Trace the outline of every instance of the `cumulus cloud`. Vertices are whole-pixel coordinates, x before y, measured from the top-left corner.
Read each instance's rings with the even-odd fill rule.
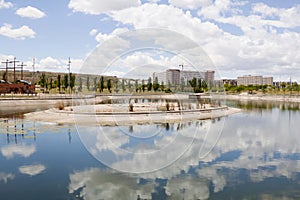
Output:
[[[134,6],[137,6],[141,4],[140,0],[126,0],[128,1],[120,0],[101,1],[95,0],[70,0],[68,7],[74,11],[75,12],[82,12],[88,14],[97,14],[106,13],[112,11],[122,10],[122,9]]]
[[[37,175],[43,172],[46,168],[45,166],[40,164],[35,164],[37,165],[27,165],[19,167],[19,169],[20,173],[28,175],[33,176]]]
[[[0,9],[5,8],[3,9],[7,9],[13,7],[13,4],[10,2],[5,2],[5,0],[0,0]]]
[[[30,157],[32,154],[36,152],[36,148],[35,145],[27,145],[24,144],[20,145],[9,145],[1,148],[1,152],[3,156],[9,159],[13,158],[17,155],[19,155],[26,158]]]
[[[46,16],[46,14],[40,10],[36,8],[31,6],[26,6],[28,7],[20,8],[16,11],[17,12],[15,13],[21,17],[25,17],[29,18],[36,19],[42,18]]]
[[[6,173],[0,172],[0,181],[4,181],[2,182],[6,183],[10,180],[13,180],[15,177],[15,175],[10,173]]]
[[[54,58],[50,56],[49,57],[43,58],[39,61],[36,64],[36,69],[40,71],[53,71],[68,72],[68,59]],[[83,63],[83,60],[81,59],[71,59],[71,72],[79,72],[81,67]]]
[[[192,9],[192,10],[196,9],[200,7],[207,6],[211,4],[212,4],[212,0],[168,0],[169,4],[173,5],[180,8],[187,9]]]
[[[89,34],[92,36],[95,36],[97,34],[98,30],[96,29],[92,29]]]
[[[84,199],[110,199],[108,200],[121,199],[128,200],[137,199],[138,196],[143,199],[151,199],[151,194],[154,190],[155,185],[151,182],[144,184],[139,184],[139,179],[137,178],[127,176],[123,174],[102,171],[101,169],[92,168],[84,171],[76,172],[70,175],[69,193],[74,194],[80,191],[79,196]]]
[[[10,38],[23,40],[27,38],[34,38],[36,33],[29,27],[25,25],[22,26],[18,28],[13,29],[12,25],[8,24],[4,24],[4,25],[0,27],[0,35],[2,35]]]

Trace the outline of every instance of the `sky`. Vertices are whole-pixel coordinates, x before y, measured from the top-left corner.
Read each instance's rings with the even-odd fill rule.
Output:
[[[148,71],[155,66],[155,70],[170,68],[178,68],[181,63],[188,69],[197,64],[190,62],[186,57],[178,56],[180,49],[186,49],[186,41],[192,41],[204,52],[208,58],[214,65],[213,69],[217,72],[219,78],[235,78],[242,75],[254,75],[273,76],[275,80],[289,81],[290,77],[295,81],[300,82],[300,4],[298,0],[279,1],[275,0],[254,0],[248,1],[226,0],[114,0],[107,1],[95,0],[55,0],[49,1],[29,0],[0,0],[0,61],[12,60],[15,56],[18,61],[25,63],[28,70],[32,70],[32,61],[35,57],[35,70],[68,72],[68,58],[71,57],[71,72],[81,72],[89,57],[98,48],[105,47],[106,52],[100,53],[114,52],[115,59],[113,63],[118,66],[110,69],[102,72],[109,75],[127,76],[129,71]],[[152,44],[147,43],[148,40],[140,40],[141,34],[133,34],[142,45],[136,45],[144,48],[163,41],[163,53],[156,49],[147,51],[133,48],[132,41],[124,41],[125,33],[144,29],[164,30],[149,34],[147,38],[154,37]],[[130,46],[130,53],[118,50],[123,48],[125,44]],[[110,64],[98,58],[97,63]],[[168,31],[172,34],[163,34]],[[119,37],[120,33],[124,37]]]

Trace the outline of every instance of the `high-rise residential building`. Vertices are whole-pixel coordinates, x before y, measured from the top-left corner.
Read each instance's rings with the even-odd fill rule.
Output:
[[[153,73],[153,81],[157,77],[159,83],[163,83],[162,82],[166,85],[170,82],[170,84],[174,85],[178,85],[181,83],[181,79],[183,79],[185,84],[188,84],[188,81],[192,80],[193,78],[205,80],[208,84],[210,84],[214,82],[214,71],[206,71],[202,72],[196,71],[181,71],[177,69],[169,69],[163,72],[157,72]]]
[[[245,75],[247,76],[237,77],[237,85],[242,85],[246,86],[251,85],[273,85],[273,77],[265,77],[258,75],[259,76]]]
[[[263,77],[263,85],[271,85],[272,87],[273,83],[273,77]]]

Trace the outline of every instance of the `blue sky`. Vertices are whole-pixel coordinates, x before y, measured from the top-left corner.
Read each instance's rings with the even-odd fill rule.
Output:
[[[72,70],[79,71],[87,56],[98,46],[117,35],[125,31],[144,28],[161,28],[176,32],[196,42],[206,53],[213,62],[220,78],[234,78],[240,75],[252,74],[257,75],[274,76],[275,80],[282,79],[287,81],[291,75],[293,80],[300,81],[300,23],[300,3],[295,0],[284,1],[272,0],[235,1],[231,0],[115,0],[108,1],[90,0],[23,1],[10,0],[0,0],[0,57],[1,61],[15,57],[19,60],[25,62],[28,66],[32,66],[32,58],[36,59],[36,70],[57,71],[65,71],[68,57],[72,58]],[[157,64],[171,68],[176,68],[181,62],[176,58],[152,56],[138,52],[122,57],[122,63],[119,68],[131,66],[141,66]],[[118,70],[110,73],[122,76],[126,70]],[[180,48],[185,48],[177,41],[173,41],[169,38],[171,44],[176,45]]]

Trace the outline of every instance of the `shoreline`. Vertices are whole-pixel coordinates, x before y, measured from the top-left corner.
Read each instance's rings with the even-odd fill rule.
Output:
[[[214,99],[234,100],[243,101],[249,101],[247,100],[254,101],[267,101],[280,102],[299,103],[300,103],[300,96],[295,97],[291,97],[288,95],[257,95],[239,94],[230,94],[226,95],[212,95]]]

